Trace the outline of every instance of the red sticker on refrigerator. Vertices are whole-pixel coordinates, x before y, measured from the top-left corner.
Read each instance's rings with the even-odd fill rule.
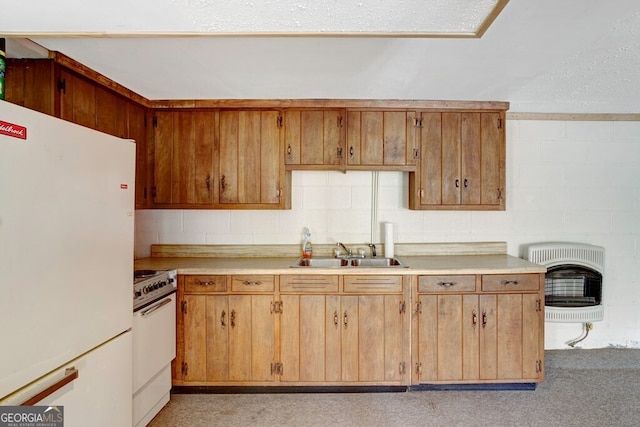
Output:
[[[0,134],[2,134],[22,139],[27,139],[27,131],[26,127],[21,126],[0,120]]]

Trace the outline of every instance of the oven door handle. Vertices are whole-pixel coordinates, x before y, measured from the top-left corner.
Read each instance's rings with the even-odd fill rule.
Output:
[[[167,298],[158,304],[151,307],[141,312],[141,316],[145,316],[149,315],[158,309],[170,303],[171,303],[172,299],[171,298]]]

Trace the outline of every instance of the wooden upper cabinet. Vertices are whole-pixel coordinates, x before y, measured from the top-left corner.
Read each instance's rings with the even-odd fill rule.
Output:
[[[212,205],[214,201],[214,155],[216,128],[216,112],[186,111],[157,111],[154,116],[153,122],[154,130],[154,161],[153,202],[157,205]]]
[[[286,110],[283,115],[284,128],[285,162],[288,169],[339,169],[344,163],[345,110]]]
[[[146,108],[134,102],[126,101],[126,133],[125,137],[134,140],[136,144],[136,169],[135,202],[136,208],[145,208],[149,206],[150,200],[150,183],[148,169],[150,162],[146,135],[147,131],[146,122]]]
[[[410,209],[453,209],[505,210],[504,192],[505,184],[505,155],[504,112],[426,112],[417,117],[419,126],[412,138],[420,139],[420,165],[416,173],[410,175]]]
[[[413,170],[417,160],[418,148],[415,144],[415,140],[410,137],[409,128],[414,126],[415,114],[411,112],[399,111],[349,111],[347,115],[346,156],[347,168],[359,166],[382,170],[386,169],[403,170],[397,167],[411,166],[408,170]]]
[[[59,112],[59,118],[94,129],[96,128],[96,87],[92,82],[69,71],[61,68],[58,80]]]
[[[95,87],[95,129],[121,138],[127,137],[127,100],[113,92],[100,87]]]
[[[6,63],[6,76],[5,99],[7,101],[46,114],[55,115],[55,64],[50,59],[21,59],[7,58]]]
[[[219,112],[219,146],[219,174],[218,178],[219,204],[226,208],[288,208],[288,185],[285,175],[281,152],[281,130],[282,116],[278,111],[266,110],[224,110]]]

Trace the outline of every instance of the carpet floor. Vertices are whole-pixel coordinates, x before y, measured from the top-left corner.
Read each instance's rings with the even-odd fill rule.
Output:
[[[192,394],[172,394],[171,400],[151,422],[150,427],[181,426],[351,426],[355,427],[394,426],[568,426],[594,427],[640,426],[640,349],[610,349],[589,350],[576,349],[547,351],[545,355],[546,378],[535,390],[425,391],[361,393]]]

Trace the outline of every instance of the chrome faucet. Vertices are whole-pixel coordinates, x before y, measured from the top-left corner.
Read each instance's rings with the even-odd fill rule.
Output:
[[[339,242],[337,244],[338,247],[342,247],[345,250],[347,258],[348,256],[349,258],[352,254],[351,250],[346,247],[343,243]]]
[[[373,258],[375,258],[377,255],[376,248],[375,244],[371,243],[367,245],[371,248],[371,253]]]

